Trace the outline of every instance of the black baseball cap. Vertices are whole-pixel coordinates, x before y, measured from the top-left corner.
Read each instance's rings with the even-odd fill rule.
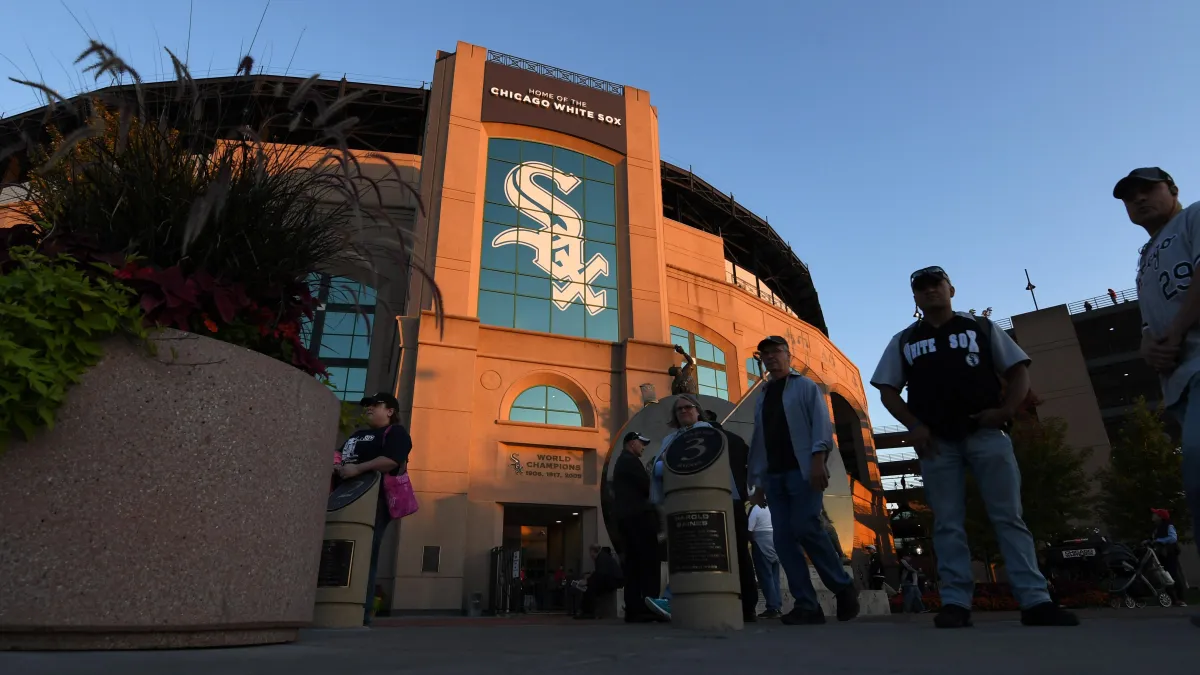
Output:
[[[624,436],[623,443],[626,443],[634,439],[640,440],[642,442],[647,444],[651,442],[651,439],[644,436],[637,432],[631,431]]]
[[[944,269],[939,266],[932,266],[920,269],[914,272],[910,276],[910,287],[915,287],[920,280],[929,279],[938,281],[943,280],[949,282],[949,278]]]
[[[399,403],[395,396],[387,392],[381,392],[372,396],[364,397],[359,404],[365,407],[383,403],[390,409],[399,410]]]
[[[772,346],[789,346],[788,340],[780,336],[769,336],[759,341],[757,348],[760,352]]]
[[[1135,169],[1115,184],[1113,191],[1113,197],[1117,199],[1124,199],[1132,187],[1140,183],[1152,183],[1165,182],[1173,186],[1174,181],[1170,174],[1158,167],[1145,167]]]

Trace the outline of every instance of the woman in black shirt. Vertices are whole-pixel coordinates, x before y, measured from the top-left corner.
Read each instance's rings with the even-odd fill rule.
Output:
[[[343,445],[341,452],[341,462],[335,466],[335,474],[341,479],[349,479],[371,471],[377,471],[382,474],[399,475],[407,472],[407,462],[412,446],[411,438],[406,430],[399,422],[399,406],[395,397],[388,393],[383,392],[361,400],[369,427],[354,432]],[[383,484],[378,489],[379,500],[377,505],[364,610],[364,625],[370,626],[375,596],[375,584],[378,556],[384,533],[391,519]]]

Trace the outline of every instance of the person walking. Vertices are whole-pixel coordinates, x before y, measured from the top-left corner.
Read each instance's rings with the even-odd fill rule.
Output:
[[[753,563],[766,604],[765,611],[757,616],[761,619],[779,619],[782,615],[781,571],[779,560],[775,548],[772,522],[768,504],[764,501],[761,505],[752,505],[750,509],[748,529],[750,533]]]
[[[925,613],[925,609],[920,588],[920,573],[912,564],[911,554],[906,554],[901,557],[901,584],[903,599],[903,612],[908,613]]]
[[[1174,583],[1169,590],[1175,606],[1180,607],[1186,607],[1185,597],[1187,588],[1184,582],[1181,568],[1179,563],[1180,549],[1177,530],[1171,521],[1171,513],[1165,509],[1151,509],[1152,519],[1155,527],[1151,541],[1163,567],[1172,577]]]
[[[792,370],[789,343],[781,336],[769,336],[758,343],[758,355],[770,378],[756,404],[754,430],[749,452],[748,479],[753,503],[762,504],[764,495],[771,505],[775,549],[789,581],[790,590],[796,601],[794,609],[780,619],[785,625],[824,624],[825,618],[810,578],[806,554],[823,583],[837,598],[837,617],[839,621],[851,620],[859,614],[858,590],[843,566],[821,518],[823,494],[830,480],[827,464],[828,454],[834,448],[832,423],[825,395],[813,381]]]
[[[965,478],[968,468],[975,477],[1002,551],[1012,590],[1021,608],[1021,623],[1031,626],[1078,626],[1078,618],[1051,602],[1045,578],[1039,570],[1033,537],[1022,518],[1020,472],[1006,429],[1029,392],[1028,357],[1004,331],[994,329],[989,319],[954,311],[952,301],[955,291],[942,267],[926,267],[910,275],[910,287],[922,317],[891,339],[870,381],[880,390],[883,406],[909,430],[909,438],[920,459],[925,494],[934,515],[933,541],[938,561],[942,606],[933,622],[940,628],[970,627],[974,579],[965,527]],[[907,402],[900,395],[907,386]]]
[[[652,621],[656,617],[646,608],[646,598],[658,598],[661,576],[658,543],[658,521],[657,512],[650,499],[651,477],[641,458],[650,439],[633,430],[624,435],[623,448],[614,465],[612,482],[614,499],[613,512],[623,545],[624,596],[626,611],[625,622],[635,623]]]
[[[1141,355],[1159,373],[1164,407],[1179,420],[1182,431],[1183,483],[1189,509],[1194,517],[1200,518],[1200,326],[1200,294],[1189,291],[1200,251],[1200,201],[1183,208],[1178,196],[1179,190],[1170,174],[1158,167],[1136,168],[1114,185],[1113,197],[1122,201],[1131,222],[1143,228],[1151,239],[1141,248],[1136,280],[1143,331]],[[1200,628],[1200,613],[1191,618],[1192,624]],[[1199,536],[1195,544],[1200,551]]]

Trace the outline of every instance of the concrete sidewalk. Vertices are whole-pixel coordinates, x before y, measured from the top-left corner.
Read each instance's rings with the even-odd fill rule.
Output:
[[[1014,616],[982,615],[975,628],[955,631],[934,630],[930,616],[870,619],[812,627],[785,627],[776,622],[760,622],[735,635],[693,634],[661,625],[626,625],[622,623],[549,621],[545,624],[441,620],[442,625],[422,625],[422,620],[383,628],[342,631],[306,631],[297,644],[269,647],[178,652],[0,653],[0,673],[18,675],[279,675],[379,674],[417,672],[430,675],[556,672],[573,675],[644,672],[732,675],[743,672],[780,672],[796,670],[822,674],[845,673],[1020,675],[1085,673],[1095,675],[1151,672],[1168,675],[1200,672],[1200,631],[1178,612],[1157,613],[1108,611],[1087,613],[1083,627],[1036,629],[1022,627]]]

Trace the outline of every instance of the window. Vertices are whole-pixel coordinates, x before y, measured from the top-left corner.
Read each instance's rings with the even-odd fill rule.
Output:
[[[696,363],[696,373],[699,393],[729,400],[725,355],[723,351],[702,337],[677,326],[671,326],[672,343],[681,347],[692,356]]]
[[[331,383],[339,399],[355,402],[365,396],[365,391],[376,302],[375,290],[366,285],[348,278],[314,274],[308,278],[310,291],[319,302],[312,321],[305,319],[301,327],[301,338],[304,345],[311,350],[316,343],[317,357],[326,365]]]
[[[618,341],[615,167],[576,152],[539,143],[508,139],[491,139],[488,148],[479,298],[479,319],[484,324],[611,341]]]
[[[510,412],[509,419],[513,421],[566,426],[582,426],[582,416],[576,403],[569,395],[557,388],[546,386],[535,386],[524,391],[514,400]]]
[[[761,363],[757,358],[751,357],[746,360],[747,379],[748,383],[748,389],[753,387],[755,383],[762,379],[763,373]]]

